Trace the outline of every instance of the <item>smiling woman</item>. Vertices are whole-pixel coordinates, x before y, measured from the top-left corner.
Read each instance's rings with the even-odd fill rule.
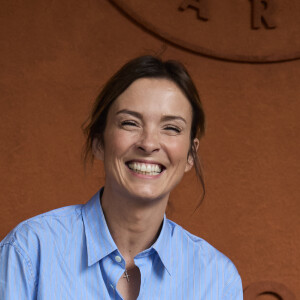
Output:
[[[89,124],[84,129],[87,139],[84,157],[85,162],[90,159],[92,161],[94,157],[92,149],[92,144],[95,139],[103,143],[103,136],[109,109],[112,104],[133,82],[143,78],[156,79],[156,83],[160,79],[164,79],[177,88],[180,93],[190,104],[192,111],[192,123],[190,126],[190,146],[189,153],[193,161],[196,172],[203,188],[203,198],[205,193],[204,182],[201,167],[194,143],[194,139],[200,139],[204,133],[205,125],[205,117],[201,102],[196,88],[187,71],[182,64],[176,61],[169,61],[163,62],[157,58],[150,56],[145,56],[134,59],[126,64],[109,80],[97,98],[91,115]],[[159,95],[156,103],[160,106],[163,102],[160,95]],[[166,115],[164,117],[166,120],[175,117]],[[145,93],[141,93],[140,99],[145,98]],[[130,112],[137,116],[141,116],[136,112]],[[174,131],[176,130],[176,127],[172,127]]]
[[[103,198],[104,203],[107,194],[111,195],[118,191],[118,199],[121,195],[139,203],[160,199],[166,205],[170,193],[186,171],[191,169],[193,159],[189,153],[190,145],[190,134],[192,119],[192,109],[189,102],[178,87],[172,81],[165,79],[142,78],[135,81],[113,102],[108,113],[106,126],[103,137],[103,142],[95,137],[93,150],[95,157],[104,161],[106,180]],[[198,140],[194,137],[192,145],[198,145]],[[152,174],[152,169],[156,170],[157,174]]]
[[[173,299],[240,300],[243,296],[240,276],[231,261],[202,239],[191,234],[164,216],[170,194],[185,173],[194,166],[204,188],[203,179],[197,152],[199,141],[204,132],[204,114],[198,93],[186,69],[176,61],[163,61],[153,56],[143,56],[128,62],[110,79],[96,100],[92,113],[84,128],[87,138],[84,155],[85,162],[96,158],[103,161],[105,172],[105,185],[86,204],[59,209],[33,218],[20,224],[0,243],[0,299]],[[17,281],[18,291],[14,288]]]

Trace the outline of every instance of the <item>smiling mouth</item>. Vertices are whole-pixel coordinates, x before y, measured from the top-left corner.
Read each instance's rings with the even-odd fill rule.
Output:
[[[147,163],[135,162],[132,161],[127,163],[126,164],[130,170],[131,169],[134,172],[138,174],[139,174],[154,176],[159,174],[165,169],[163,165],[158,164],[150,163],[152,164]]]

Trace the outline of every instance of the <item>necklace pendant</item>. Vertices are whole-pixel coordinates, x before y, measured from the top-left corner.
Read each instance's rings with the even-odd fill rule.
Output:
[[[127,280],[128,283],[129,281],[129,277],[132,276],[128,274],[126,268],[124,274],[123,278],[126,278]]]

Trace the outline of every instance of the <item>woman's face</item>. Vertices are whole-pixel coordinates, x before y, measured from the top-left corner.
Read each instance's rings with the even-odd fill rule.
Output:
[[[106,128],[104,134],[104,147],[97,147],[101,144],[94,141],[94,153],[96,157],[103,160],[106,173],[105,188],[120,196],[144,201],[164,199],[168,200],[169,194],[181,179],[184,173],[191,169],[193,162],[192,157],[188,155],[190,147],[190,134],[192,119],[192,107],[187,99],[175,83],[166,79],[153,79],[143,78],[135,81],[115,100],[108,112]],[[196,145],[199,140],[195,140]]]

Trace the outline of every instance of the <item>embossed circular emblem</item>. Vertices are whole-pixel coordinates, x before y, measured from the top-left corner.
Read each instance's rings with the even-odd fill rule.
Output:
[[[244,290],[244,300],[254,300],[258,298],[259,296],[264,295],[272,295],[279,299],[290,300],[296,300],[296,298],[294,294],[284,285],[280,283],[269,281],[264,281],[260,282],[257,282],[252,284]]]
[[[232,61],[264,63],[300,59],[300,0],[281,1],[277,0],[246,0],[242,1],[234,0],[227,1],[211,0],[110,0],[138,23],[147,29],[170,42],[193,52],[209,56]]]

